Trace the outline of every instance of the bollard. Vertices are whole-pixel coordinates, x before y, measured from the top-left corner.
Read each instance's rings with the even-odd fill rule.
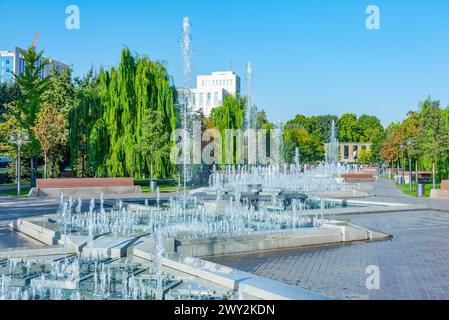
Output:
[[[425,185],[423,184],[418,184],[417,187],[416,191],[417,195],[417,197],[424,197],[425,193]]]

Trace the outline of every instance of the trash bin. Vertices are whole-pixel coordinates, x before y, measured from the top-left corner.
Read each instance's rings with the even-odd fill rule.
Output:
[[[417,193],[417,197],[424,197],[425,193],[425,185],[423,184],[418,184],[417,187],[416,191]]]
[[[157,181],[153,180],[150,182],[150,187],[151,191],[156,191],[157,187]]]

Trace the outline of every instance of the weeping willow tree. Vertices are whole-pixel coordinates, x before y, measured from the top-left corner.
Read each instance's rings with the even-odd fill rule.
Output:
[[[226,163],[227,156],[226,155],[226,147],[227,143],[225,130],[230,130],[241,129],[244,127],[245,115],[245,111],[247,103],[247,99],[237,95],[233,95],[231,96],[227,96],[224,98],[223,105],[217,108],[212,109],[211,115],[212,125],[216,129],[220,130],[222,138],[222,155],[223,159],[222,163]],[[233,140],[233,149],[235,155],[235,143]]]
[[[85,150],[85,159],[89,175],[116,177],[122,177],[129,176],[137,178],[149,176],[151,164],[153,162],[155,174],[160,177],[167,177],[173,174],[174,168],[171,164],[169,158],[153,159],[144,156],[134,146],[139,143],[142,136],[142,124],[148,109],[158,111],[162,116],[164,128],[169,134],[175,129],[176,121],[174,102],[174,90],[166,69],[161,63],[151,61],[148,57],[134,57],[128,49],[123,49],[121,56],[121,61],[118,67],[107,70],[101,70],[95,80],[91,81],[87,89],[81,86],[78,106],[71,111],[70,116],[71,131],[70,140],[73,169],[80,167],[80,150]]]
[[[94,75],[93,70],[90,70],[88,74],[80,81],[76,90],[76,102],[74,107],[68,112],[68,120],[70,129],[69,136],[69,141],[71,164],[73,172],[76,176],[83,177],[93,175],[97,172],[97,166],[89,166],[88,156],[88,152],[91,148],[91,141],[90,136],[94,129],[96,124],[102,117],[102,107],[100,103],[100,97],[98,93],[100,79]],[[103,150],[103,156],[107,153]],[[102,142],[106,143],[107,139]]]

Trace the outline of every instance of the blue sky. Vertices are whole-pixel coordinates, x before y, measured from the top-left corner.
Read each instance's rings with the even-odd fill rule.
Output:
[[[125,45],[136,53],[147,54],[154,59],[164,61],[177,83],[182,83],[182,56],[179,42],[183,16],[189,16],[193,25],[193,45],[194,49],[193,76],[232,68],[244,79],[246,61],[251,61],[254,68],[254,98],[257,105],[266,110],[271,120],[286,120],[297,114],[340,114],[347,112],[375,114],[386,124],[403,118],[408,110],[416,109],[418,103],[428,95],[440,100],[445,107],[449,102],[449,0],[373,0],[369,1],[355,0],[239,0],[141,0],[114,1],[98,0],[74,0],[70,2],[57,0],[0,0],[0,50],[10,50],[13,46],[28,47],[38,30],[41,34],[37,47],[45,49],[47,55],[73,65],[76,75],[82,75],[93,65],[110,67],[118,62],[121,48]],[[381,9],[381,31],[371,31],[365,28],[365,8],[373,3]],[[65,8],[71,4],[79,5],[81,13],[81,30],[69,31],[65,28]]]

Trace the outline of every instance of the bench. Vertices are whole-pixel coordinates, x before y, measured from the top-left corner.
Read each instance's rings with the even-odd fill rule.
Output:
[[[373,182],[376,180],[373,173],[349,173],[347,174],[342,174],[341,177],[345,182],[352,183],[369,182]]]
[[[431,172],[423,171],[419,171],[418,174],[418,183],[423,184],[428,184],[432,183],[432,174]],[[407,171],[405,171],[404,174],[404,179],[406,184],[408,184],[410,180],[410,173]],[[412,176],[411,174],[412,180],[414,183],[416,179],[416,172],[414,171],[412,171]],[[402,173],[396,176],[399,177],[397,178],[402,177]]]
[[[81,197],[98,198],[101,193],[108,195],[142,194],[141,187],[134,185],[134,179],[130,178],[71,178],[69,179],[36,179],[36,188],[31,189],[30,196],[58,198],[62,192],[64,196]]]

